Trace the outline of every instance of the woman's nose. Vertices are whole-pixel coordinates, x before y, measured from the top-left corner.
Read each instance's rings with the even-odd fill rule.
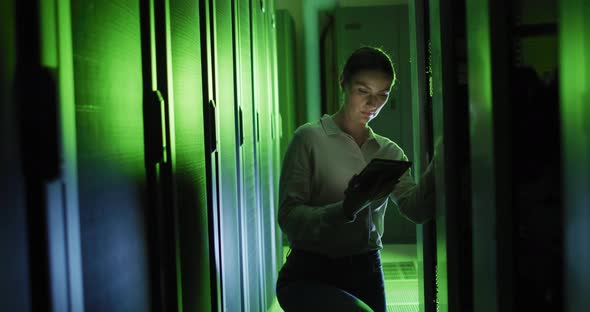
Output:
[[[376,107],[378,105],[378,101],[379,101],[377,96],[373,95],[369,95],[367,102],[367,105],[370,106]]]

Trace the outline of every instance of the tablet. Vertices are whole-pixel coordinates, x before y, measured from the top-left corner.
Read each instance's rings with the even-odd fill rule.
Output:
[[[411,167],[412,163],[407,161],[382,159],[373,159],[360,173],[353,178],[353,188],[357,188],[358,191],[367,195],[370,200],[375,200],[387,196],[392,191],[394,186],[405,172]]]

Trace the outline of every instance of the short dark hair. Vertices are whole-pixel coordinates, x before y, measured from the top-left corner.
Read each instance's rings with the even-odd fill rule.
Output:
[[[358,73],[365,70],[376,70],[385,73],[391,80],[394,86],[396,79],[396,74],[391,59],[387,53],[380,48],[368,46],[364,46],[359,48],[352,53],[347,60],[342,71],[342,84],[346,85],[351,82],[352,77]]]

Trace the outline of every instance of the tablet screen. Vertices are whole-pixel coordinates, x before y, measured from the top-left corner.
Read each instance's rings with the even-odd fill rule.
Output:
[[[360,173],[357,178],[358,187],[361,192],[367,193],[370,199],[377,199],[385,196],[392,191],[394,186],[405,172],[410,168],[412,162],[398,160],[378,159],[373,159]]]

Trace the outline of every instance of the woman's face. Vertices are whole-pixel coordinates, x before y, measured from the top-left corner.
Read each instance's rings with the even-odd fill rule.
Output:
[[[344,112],[348,120],[354,123],[360,123],[365,125],[371,120],[376,117],[388,99],[392,81],[384,72],[376,70],[365,70],[354,75],[348,84],[343,86],[345,92],[344,107]]]

